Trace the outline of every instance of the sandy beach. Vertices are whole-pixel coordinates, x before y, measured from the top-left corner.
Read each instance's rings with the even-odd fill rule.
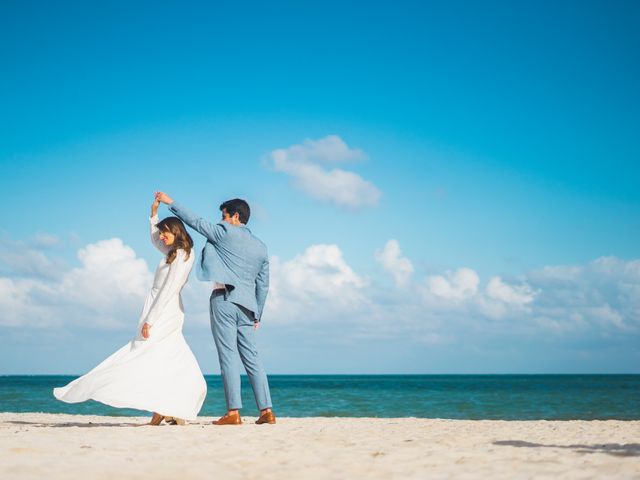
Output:
[[[374,479],[481,478],[640,478],[640,421],[477,421],[404,418],[400,419],[332,418],[280,418],[276,425],[253,425],[254,417],[245,417],[243,426],[215,427],[207,424],[213,419],[205,417],[185,426],[133,427],[130,423],[143,423],[145,418],[88,416],[32,413],[0,413],[0,476],[3,480],[29,478],[130,479],[285,479],[289,478],[320,479],[370,478]]]

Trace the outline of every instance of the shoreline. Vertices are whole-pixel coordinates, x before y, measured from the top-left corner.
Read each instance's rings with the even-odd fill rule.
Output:
[[[4,478],[120,478],[157,479],[170,478],[209,479],[213,474],[225,479],[280,479],[293,478],[318,479],[369,478],[378,479],[401,478],[531,478],[640,477],[640,420],[465,420],[402,418],[326,417],[279,417],[276,425],[254,425],[255,416],[243,416],[244,425],[219,427],[208,424],[214,417],[201,417],[185,426],[134,427],[130,424],[147,422],[150,417],[130,417],[0,412],[0,475]]]
[[[334,420],[390,420],[448,421],[455,422],[555,422],[560,423],[583,422],[637,422],[640,426],[640,416],[636,418],[572,418],[566,419],[544,418],[454,418],[444,417],[400,416],[365,416],[343,415],[326,415],[281,417],[276,410],[277,419],[281,418],[289,420],[318,420],[323,419]],[[8,415],[22,416],[27,415],[43,415],[55,417],[70,417],[77,418],[88,417],[121,420],[133,419],[138,420],[152,417],[152,411],[145,415],[126,414],[118,415],[55,412],[39,411],[0,411],[0,423],[3,416]],[[202,424],[219,418],[220,416],[198,415],[197,419],[189,422],[191,424]],[[241,413],[243,424],[258,419],[257,413],[246,415]],[[220,415],[225,412],[222,408]],[[250,411],[255,412],[255,408]]]

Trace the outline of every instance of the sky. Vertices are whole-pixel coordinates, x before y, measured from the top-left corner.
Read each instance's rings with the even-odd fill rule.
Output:
[[[159,256],[148,240],[148,216],[154,190],[162,190],[201,216],[217,221],[222,200],[245,197],[253,207],[249,228],[269,246],[272,285],[257,342],[268,373],[640,373],[640,17],[640,4],[631,1],[281,2],[55,2],[4,1],[0,3],[0,185],[4,204],[0,241],[0,374],[82,374],[132,338]],[[219,372],[208,316],[209,285],[192,276],[183,293],[186,337],[205,373]],[[194,232],[197,251],[205,241]]]

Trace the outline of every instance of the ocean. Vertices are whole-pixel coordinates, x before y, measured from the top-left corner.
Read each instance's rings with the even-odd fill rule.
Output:
[[[550,420],[599,419],[640,420],[640,375],[269,375],[275,413],[281,417],[410,417],[456,419]],[[53,398],[52,389],[73,380],[75,376],[23,375],[17,376],[0,376],[0,412],[36,412],[128,416],[148,415],[148,412],[114,408],[92,401],[76,404],[66,404]],[[225,410],[222,384],[219,375],[207,375],[208,393],[200,416],[220,416]],[[243,376],[243,415],[256,415],[257,411],[248,380]]]

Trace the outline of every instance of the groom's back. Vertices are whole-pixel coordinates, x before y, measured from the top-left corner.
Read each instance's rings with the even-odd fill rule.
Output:
[[[223,221],[215,226],[220,233],[214,241],[208,240],[203,250],[201,266],[199,275],[202,280],[208,280],[227,285],[230,301],[244,307],[254,313],[257,319],[261,315],[268,288],[268,253],[265,244],[254,236],[246,226],[235,226]]]
[[[170,210],[186,223],[207,238],[197,273],[200,280],[211,281],[227,285],[229,293],[229,300],[250,310],[259,319],[265,302],[269,281],[267,248],[242,222],[237,225],[224,220],[215,224],[195,215],[179,203],[174,201],[169,206]],[[227,219],[231,218],[227,212],[223,212]],[[248,219],[248,211],[244,222]],[[229,203],[225,202],[223,206]]]
[[[249,229],[245,226],[234,226],[221,221],[220,225],[226,230],[226,234],[214,245],[217,254],[225,267],[236,274],[241,282],[245,283],[249,286],[255,286],[254,283],[261,269],[263,262],[268,259],[267,249],[263,242],[253,235]]]

